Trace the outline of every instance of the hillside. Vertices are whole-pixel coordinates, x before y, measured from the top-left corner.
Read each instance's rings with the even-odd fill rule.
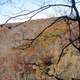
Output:
[[[66,34],[67,30],[67,24],[63,21],[58,22],[44,31],[44,33],[38,37],[30,47],[29,48],[30,41],[26,39],[33,39],[45,28],[52,23],[55,19],[56,18],[50,18],[46,19],[42,19],[29,21],[21,23],[14,23],[6,24],[5,26],[1,27],[0,28],[0,80],[56,80],[55,76],[51,77],[46,74],[45,75],[45,70],[46,72],[48,68],[49,69],[48,73],[50,74],[48,75],[56,75],[65,80],[72,80],[72,78],[80,79],[80,62],[80,57],[79,53],[72,45],[67,48],[64,53],[66,53],[66,55],[62,57],[60,62],[56,67],[56,64],[62,49],[69,41],[68,40],[68,35]],[[49,65],[45,64],[49,59],[53,64]],[[29,64],[31,63],[35,63],[40,66],[33,65]],[[76,28],[76,23],[74,23],[73,24]]]

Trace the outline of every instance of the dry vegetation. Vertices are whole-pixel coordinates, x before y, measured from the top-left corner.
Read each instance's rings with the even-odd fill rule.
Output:
[[[79,53],[74,47],[70,46],[65,50],[64,54],[66,54],[64,57],[63,56],[59,64],[56,66],[57,61],[60,54],[62,48],[68,41],[68,37],[66,33],[66,26],[67,26],[65,22],[64,21],[58,22],[53,26],[46,30],[42,35],[37,38],[30,48],[28,46],[30,42],[25,39],[29,38],[33,38],[43,29],[53,21],[52,17],[51,19],[34,20],[30,22],[26,22],[16,27],[16,25],[21,24],[19,23],[9,24],[5,25],[9,28],[7,29],[6,27],[0,28],[0,80],[56,80],[55,75],[56,75],[59,77],[64,79],[65,80],[72,80],[72,78],[75,78],[80,79],[80,58]],[[54,75],[53,77],[50,75]],[[65,53],[69,53],[67,54]],[[34,63],[36,64],[33,64]]]

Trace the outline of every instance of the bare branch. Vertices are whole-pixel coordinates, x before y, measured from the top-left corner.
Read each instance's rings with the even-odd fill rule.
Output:
[[[49,8],[51,7],[58,6],[62,6],[71,8],[73,7],[69,5],[59,4],[55,4],[53,5],[48,5],[41,7],[37,9],[24,14],[22,14],[15,16],[11,17],[8,19],[7,20],[4,24],[5,24],[12,19],[15,18],[22,16],[28,15],[37,11],[37,13],[38,13]],[[40,12],[38,12],[38,11],[39,11]]]
[[[68,47],[74,42],[80,39],[80,38],[76,38],[76,39],[67,44],[62,50],[58,60],[57,63],[58,64],[60,62],[61,58],[63,55],[63,54],[66,55],[63,53],[66,48]]]

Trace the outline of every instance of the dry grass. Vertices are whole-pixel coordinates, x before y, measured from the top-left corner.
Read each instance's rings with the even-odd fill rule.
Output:
[[[65,78],[65,80],[68,80],[72,78],[72,77],[79,78],[80,74],[79,68],[80,69],[79,63],[80,57],[79,57],[76,55],[71,55],[77,53],[75,49],[72,46],[65,50],[65,53],[69,53],[63,57],[62,58],[59,65],[57,67],[56,64],[57,60],[61,50],[64,44],[68,43],[67,42],[67,38],[68,38],[66,34],[64,35],[66,36],[62,35],[66,32],[66,26],[65,22],[62,21],[57,23],[53,26],[46,30],[41,36],[37,38],[31,47],[29,48],[26,47],[28,43],[26,40],[26,38],[32,38],[36,36],[40,31],[52,21],[52,18],[49,22],[49,19],[44,19],[40,20],[34,20],[28,23],[27,22],[23,24],[16,27],[15,26],[16,24],[20,24],[19,23],[13,24],[8,24],[6,25],[13,28],[8,29],[6,28],[0,28],[0,44],[1,42],[0,49],[1,47],[0,52],[0,80],[53,80],[53,78],[49,77],[46,73],[47,72],[51,75],[56,73],[63,78]],[[34,61],[38,66],[29,64],[29,63],[33,63]],[[61,40],[62,40],[65,42],[62,44]],[[24,36],[23,38],[23,33],[25,33]],[[41,23],[45,22],[44,23],[44,24]],[[77,67],[77,71],[76,68]],[[48,70],[49,68],[49,72]],[[76,65],[77,63],[77,66]],[[55,77],[54,79],[55,80]]]

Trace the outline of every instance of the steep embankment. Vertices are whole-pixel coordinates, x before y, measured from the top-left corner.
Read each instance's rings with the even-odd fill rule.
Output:
[[[80,70],[80,64],[79,60],[80,58],[76,53],[78,54],[79,52],[75,50],[76,49],[71,46],[69,47],[65,50],[65,53],[69,53],[62,57],[60,62],[58,66],[56,68],[55,65],[58,59],[60,54],[63,47],[68,41],[68,35],[66,33],[66,26],[67,26],[65,22],[63,21],[58,22],[49,28],[40,36],[36,39],[30,48],[27,48],[29,43],[31,42],[26,39],[31,39],[38,35],[43,29],[53,22],[54,19],[52,18],[50,19],[34,20],[29,22],[21,23],[8,24],[5,26],[0,28],[0,79],[3,80],[16,80],[16,79],[20,80],[20,77],[22,80],[26,80],[22,78],[28,77],[26,78],[33,78],[39,80],[41,80],[41,78],[46,78],[45,74],[41,71],[47,70],[45,69],[50,68],[49,74],[52,75],[57,73],[60,77],[65,79],[67,80],[72,78],[80,78],[80,73],[79,68]],[[37,64],[40,64],[42,70],[39,70],[39,67],[36,67],[34,72],[33,68],[34,67],[29,64],[28,66],[27,63],[31,63],[34,62]],[[49,57],[53,63],[53,64],[48,67],[46,64],[46,66],[42,64],[48,60]],[[49,78],[51,80],[52,78],[51,79],[48,75],[46,80]],[[26,73],[29,72],[31,73]],[[55,71],[54,69],[55,67]],[[28,67],[25,67],[26,66]]]

